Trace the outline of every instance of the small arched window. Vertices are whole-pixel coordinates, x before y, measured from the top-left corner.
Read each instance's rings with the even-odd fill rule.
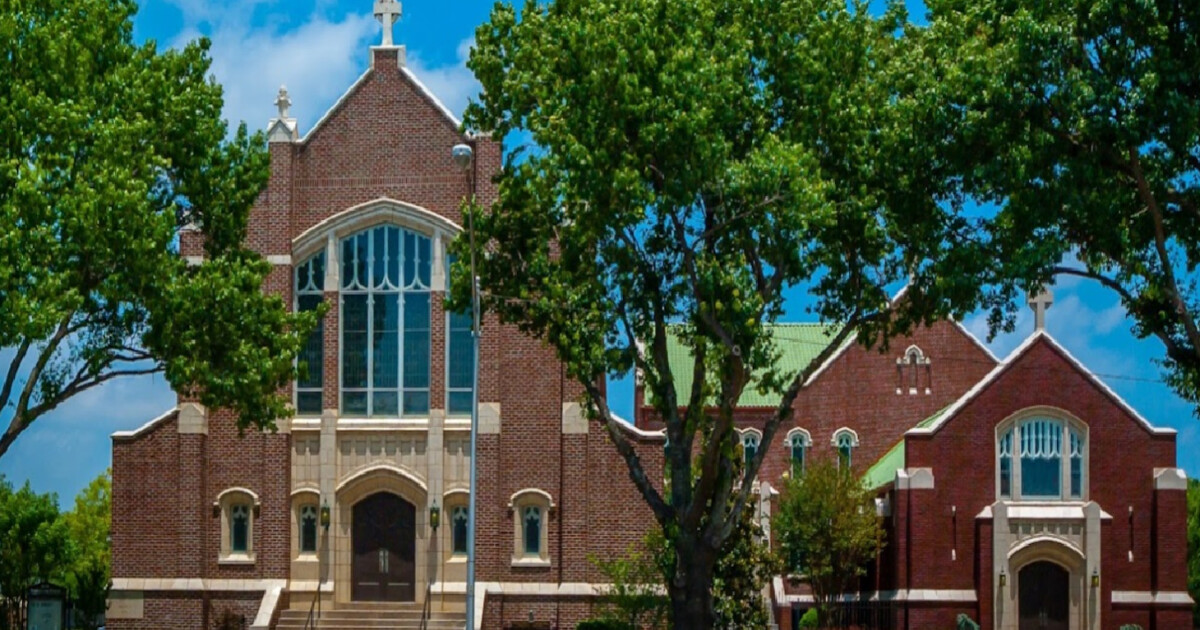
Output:
[[[1086,437],[1084,429],[1062,419],[1038,415],[1022,418],[1003,427],[998,435],[997,460],[998,492],[1001,497],[1019,500],[1083,499],[1084,494],[1086,455]]]
[[[803,472],[807,453],[807,449],[811,446],[811,438],[807,432],[802,429],[794,429],[789,432],[785,443],[789,451],[792,474],[800,474]]]
[[[213,504],[214,516],[220,516],[221,543],[218,552],[218,563],[242,564],[254,562],[254,527],[260,502],[257,494],[245,488],[236,487],[223,490]]]
[[[741,439],[741,443],[743,451],[743,463],[748,466],[752,459],[756,456],[761,443],[761,435],[757,430],[749,429],[742,433]]]
[[[549,554],[548,533],[548,517],[555,504],[548,492],[535,488],[526,488],[515,493],[510,499],[509,505],[513,519],[514,531],[514,542],[512,562],[514,566],[550,566],[551,562]]]
[[[540,506],[526,506],[523,512],[523,545],[524,555],[534,557],[539,556],[541,552],[542,510]]]
[[[299,520],[299,551],[302,553],[315,553],[317,549],[317,527],[318,519],[317,506],[314,504],[308,504],[300,507]]]
[[[833,440],[833,445],[837,451],[839,467],[848,469],[852,467],[853,463],[853,451],[859,444],[857,434],[852,430],[848,428],[841,428],[834,433]]]
[[[464,506],[458,506],[453,509],[451,517],[452,527],[452,555],[467,555],[468,513],[468,508]]]

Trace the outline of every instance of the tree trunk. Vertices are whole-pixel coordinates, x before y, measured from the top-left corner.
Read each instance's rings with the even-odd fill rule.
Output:
[[[716,622],[712,589],[716,557],[714,553],[690,552],[680,549],[676,554],[676,574],[669,587],[669,594],[672,614],[671,625],[677,630],[712,630]]]

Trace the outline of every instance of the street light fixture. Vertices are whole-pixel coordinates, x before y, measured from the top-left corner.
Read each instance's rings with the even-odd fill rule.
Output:
[[[473,224],[473,212],[467,211],[467,229],[470,242],[470,265],[473,351],[472,399],[471,412],[470,451],[471,460],[469,481],[467,547],[466,608],[465,614],[466,630],[474,630],[476,546],[477,446],[479,398],[480,315],[478,278],[475,265],[475,244]],[[451,153],[455,164],[467,175],[470,193],[469,203],[474,204],[475,188],[473,149],[467,143],[453,146]]]

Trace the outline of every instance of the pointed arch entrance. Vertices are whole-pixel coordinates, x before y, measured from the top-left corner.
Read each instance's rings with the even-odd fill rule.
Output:
[[[416,563],[416,510],[413,504],[394,494],[385,491],[372,494],[355,504],[352,511],[352,599],[359,601],[393,601],[408,602],[415,601]]]
[[[1070,572],[1052,561],[1037,561],[1026,565],[1019,571],[1019,606],[1019,630],[1068,630],[1070,621]]]

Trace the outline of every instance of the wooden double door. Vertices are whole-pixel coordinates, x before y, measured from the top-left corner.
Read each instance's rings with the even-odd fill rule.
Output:
[[[1041,561],[1030,564],[1021,569],[1019,576],[1019,630],[1068,630],[1069,618],[1070,576],[1067,570],[1051,562]]]
[[[408,602],[415,601],[415,525],[415,506],[396,495],[381,491],[364,499],[353,506],[352,537],[353,556],[352,563],[352,599],[360,601],[387,601]]]

